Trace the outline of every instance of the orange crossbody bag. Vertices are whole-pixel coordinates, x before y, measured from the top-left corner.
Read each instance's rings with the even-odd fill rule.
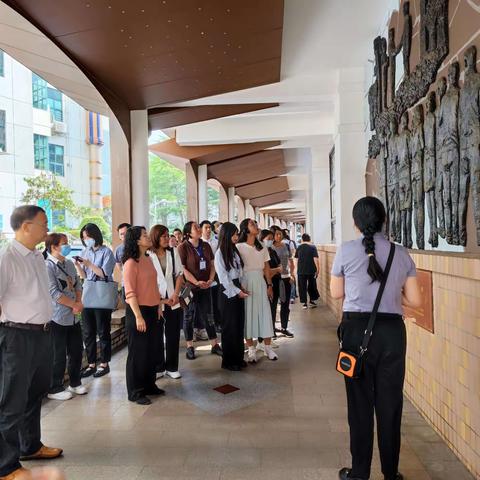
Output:
[[[381,300],[393,260],[395,252],[395,246],[392,242],[391,245],[389,255],[377,296],[364,335],[363,340],[358,353],[343,349],[343,343],[341,338],[340,343],[340,349],[337,357],[336,370],[343,375],[349,378],[358,378],[362,375],[364,356],[368,349],[368,344],[373,333],[376,317]]]

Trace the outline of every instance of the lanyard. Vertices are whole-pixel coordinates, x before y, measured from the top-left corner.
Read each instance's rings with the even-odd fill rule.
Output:
[[[203,253],[203,246],[201,242],[200,242],[198,246],[199,247],[196,247],[192,245],[195,251],[200,258],[201,259],[203,259],[204,258]]]

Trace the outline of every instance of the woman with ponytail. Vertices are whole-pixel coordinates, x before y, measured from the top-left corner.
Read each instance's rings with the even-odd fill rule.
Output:
[[[369,480],[373,450],[374,430],[374,412],[377,419],[378,443],[383,475],[386,480],[402,480],[402,476],[398,471],[401,436],[401,422],[403,402],[403,386],[405,373],[406,333],[403,318],[403,306],[417,307],[422,303],[416,276],[416,268],[406,248],[396,245],[391,267],[380,303],[368,349],[364,356],[362,373],[359,378],[345,377],[350,431],[350,445],[353,467],[340,469],[339,479]],[[332,269],[330,290],[333,298],[343,299],[343,316],[338,332],[344,350],[358,353],[373,309],[390,252],[391,244],[382,233],[386,219],[385,209],[381,201],[373,197],[364,197],[356,202],[353,209],[354,228],[362,235],[358,239],[342,244],[338,249]]]

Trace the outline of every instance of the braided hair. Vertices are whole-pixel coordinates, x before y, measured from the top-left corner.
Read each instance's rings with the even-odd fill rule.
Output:
[[[353,208],[353,218],[356,226],[364,236],[362,243],[365,248],[365,252],[369,258],[369,262],[367,271],[373,282],[382,280],[384,273],[375,256],[375,245],[374,234],[381,232],[386,219],[386,213],[383,204],[379,199],[370,196],[366,196],[357,201]]]

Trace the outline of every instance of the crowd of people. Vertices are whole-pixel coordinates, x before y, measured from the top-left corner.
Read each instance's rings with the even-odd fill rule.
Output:
[[[259,361],[258,351],[273,362],[279,358],[274,350],[277,334],[289,338],[295,337],[289,326],[290,307],[297,282],[302,308],[315,307],[319,296],[315,281],[320,269],[317,250],[306,233],[299,248],[285,231],[276,226],[261,231],[255,220],[246,218],[238,226],[229,222],[189,222],[170,233],[166,226],[156,225],[150,229],[123,223],[117,229],[121,243],[114,252],[107,246],[97,225],[88,222],[80,231],[83,253],[70,259],[71,248],[66,233],[48,233],[48,220],[44,210],[37,206],[26,205],[15,209],[11,217],[15,238],[0,255],[0,453],[0,479],[12,480],[25,472],[19,461],[57,458],[63,449],[44,446],[40,438],[40,414],[42,398],[65,400],[88,392],[81,379],[88,377],[98,378],[109,374],[111,355],[111,315],[118,302],[118,288],[113,271],[118,267],[122,280],[121,294],[126,306],[125,321],[128,343],[126,378],[128,399],[141,405],[150,405],[150,397],[166,393],[155,384],[159,377],[179,378],[179,347],[182,328],[186,343],[186,359],[196,360],[195,341],[210,341],[212,354],[221,357],[221,368],[238,372]],[[354,352],[360,345],[376,299],[381,302],[375,329],[360,379],[345,378],[351,439],[352,468],[343,468],[339,474],[342,479],[368,479],[373,449],[373,413],[377,413],[382,470],[387,480],[402,478],[398,471],[403,382],[405,367],[405,329],[402,319],[402,305],[417,307],[420,303],[415,267],[406,249],[392,246],[382,234],[386,215],[381,201],[366,196],[355,205],[352,216],[362,238],[339,247],[332,270],[331,291],[333,297],[343,299],[343,318],[339,328],[340,345]],[[389,249],[396,253],[390,276],[386,267]],[[280,328],[275,327],[278,303],[280,307]],[[87,357],[87,365],[82,369],[83,350]],[[382,298],[380,283],[388,285]],[[68,372],[68,388],[64,385],[66,367]],[[44,255],[36,247],[44,242]]]

